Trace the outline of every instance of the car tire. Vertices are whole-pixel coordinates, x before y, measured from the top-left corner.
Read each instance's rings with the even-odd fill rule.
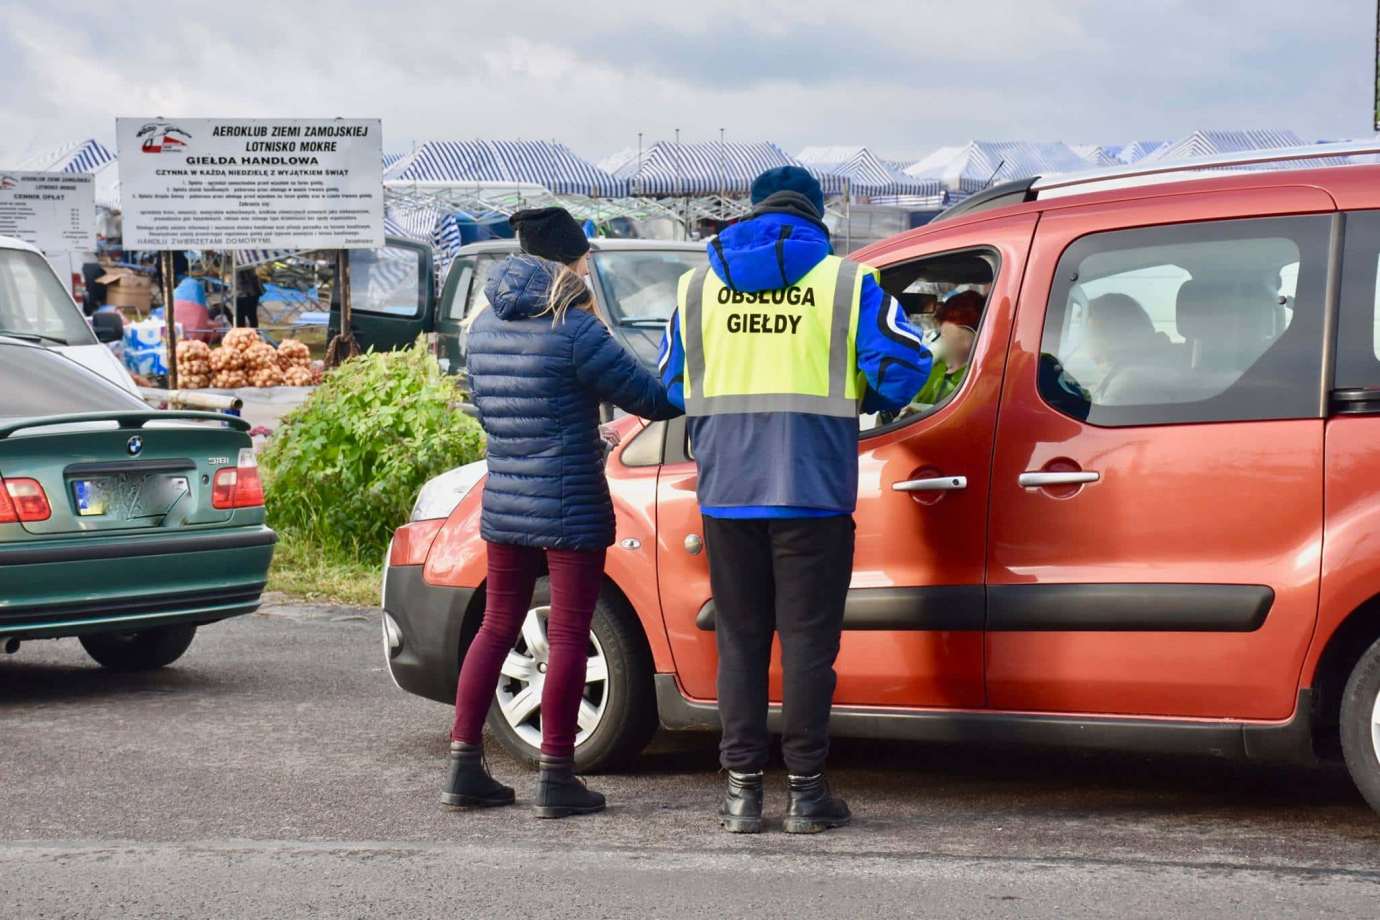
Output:
[[[591,650],[602,654],[608,675],[603,692],[608,695],[595,728],[582,738],[576,738],[575,763],[577,771],[588,773],[610,772],[625,766],[642,751],[658,727],[652,658],[638,617],[620,600],[604,592],[597,601],[591,627]],[[487,718],[488,728],[505,750],[524,763],[535,766],[539,760],[539,733],[529,721],[521,732],[510,723],[501,706],[505,677],[500,675],[500,687]],[[543,577],[536,586],[532,603],[533,612],[549,604],[549,582]],[[521,637],[513,650],[518,654],[526,647]],[[586,697],[593,691],[587,684]]]
[[[1376,641],[1364,652],[1351,672],[1343,692],[1340,717],[1341,744],[1346,765],[1355,785],[1373,809],[1380,813],[1380,641]]]
[[[157,669],[169,664],[181,657],[193,640],[197,629],[196,625],[176,624],[132,632],[82,635],[78,638],[87,653],[102,666],[116,671],[140,671]]]

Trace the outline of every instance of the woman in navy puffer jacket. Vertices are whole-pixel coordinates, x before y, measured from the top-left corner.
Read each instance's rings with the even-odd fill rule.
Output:
[[[514,791],[489,776],[482,759],[482,724],[491,704],[502,664],[513,646],[530,606],[535,582],[544,566],[550,574],[551,602],[547,630],[549,652],[541,702],[542,746],[536,806],[539,817],[560,817],[602,810],[604,797],[585,788],[573,775],[574,738],[584,686],[590,626],[601,583],[606,548],[614,542],[615,520],[604,471],[604,443],[599,431],[599,405],[606,401],[638,416],[661,420],[678,415],[659,380],[616,342],[593,310],[584,280],[589,244],[576,221],[561,208],[517,212],[512,218],[524,253],[509,257],[493,274],[484,290],[490,305],[473,320],[468,339],[468,367],[472,395],[488,439],[481,533],[487,545],[486,608],[482,625],[465,656],[458,687],[449,784],[442,801],[451,805],[502,805],[514,802]]]

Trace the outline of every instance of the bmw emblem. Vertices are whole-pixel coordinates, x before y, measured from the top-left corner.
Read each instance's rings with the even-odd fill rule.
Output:
[[[141,436],[136,435],[129,438],[127,442],[127,453],[131,456],[138,456],[141,452],[143,448],[143,441]]]

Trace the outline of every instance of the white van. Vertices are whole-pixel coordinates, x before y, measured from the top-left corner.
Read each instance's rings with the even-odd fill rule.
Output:
[[[112,351],[99,341],[70,294],[38,249],[18,239],[0,236],[0,335],[40,344],[59,352],[130,392],[137,392],[131,376]]]

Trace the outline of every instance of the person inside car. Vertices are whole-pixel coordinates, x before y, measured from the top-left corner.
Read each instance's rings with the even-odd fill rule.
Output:
[[[930,346],[934,361],[925,384],[912,401],[911,409],[927,408],[941,402],[958,389],[967,371],[984,305],[983,295],[973,289],[954,294],[941,304],[936,312],[937,336]]]
[[[1123,293],[1113,292],[1094,297],[1088,304],[1088,343],[1089,355],[1097,366],[1106,370],[1100,381],[1093,387],[1090,395],[1095,404],[1127,403],[1128,399],[1118,399],[1117,394],[1126,389],[1122,384],[1127,371],[1133,368],[1165,367],[1170,360],[1168,338],[1156,331],[1148,313],[1135,298]]]

